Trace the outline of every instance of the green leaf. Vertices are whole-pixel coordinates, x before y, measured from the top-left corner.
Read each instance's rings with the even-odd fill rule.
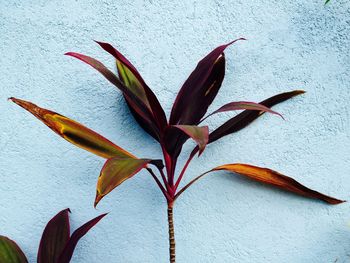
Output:
[[[28,263],[28,261],[26,257],[22,251],[16,243],[8,238],[4,236],[0,236],[0,262],[3,263]]]

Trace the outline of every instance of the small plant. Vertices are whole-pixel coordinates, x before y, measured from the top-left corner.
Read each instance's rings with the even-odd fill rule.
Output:
[[[269,169],[240,163],[227,164],[216,167],[196,177],[186,185],[180,188],[180,184],[191,161],[196,155],[200,156],[208,145],[229,134],[234,133],[244,128],[264,113],[280,114],[269,109],[273,106],[305,92],[300,90],[278,94],[259,103],[241,101],[228,103],[206,116],[206,112],[218,93],[225,75],[225,61],[224,50],[241,38],[216,48],[200,61],[180,90],[173,105],[169,120],[155,95],[147,85],[133,65],[121,53],[108,43],[97,42],[101,47],[115,58],[118,76],[108,69],[98,60],[82,54],[71,52],[65,54],[81,60],[91,66],[98,71],[121,91],[132,114],[140,126],[159,143],[164,161],[147,158],[138,158],[95,132],[68,118],[52,111],[47,110],[27,101],[11,98],[11,100],[33,114],[59,135],[68,141],[99,156],[107,159],[98,178],[96,196],[94,206],[98,204],[102,198],[126,180],[132,177],[142,169],[146,169],[155,181],[167,201],[168,217],[170,263],[175,262],[175,242],[173,212],[174,203],[192,184],[205,175],[211,172],[222,170],[241,175],[306,197],[319,199],[331,204],[338,204],[342,201],[315,191],[308,188],[291,178]],[[210,132],[208,126],[199,126],[205,119],[221,112],[245,110]],[[177,161],[185,142],[191,138],[198,144],[189,155],[187,162],[182,167],[177,174]],[[151,169],[152,165],[158,171],[158,175]]]
[[[49,221],[42,235],[37,256],[37,263],[69,263],[73,255],[76,246],[79,240],[95,225],[107,214],[103,214],[91,220],[79,228],[70,236],[69,209],[65,209],[60,212]],[[20,248],[15,242],[4,236],[0,236],[0,263],[27,263],[28,261],[26,257]]]

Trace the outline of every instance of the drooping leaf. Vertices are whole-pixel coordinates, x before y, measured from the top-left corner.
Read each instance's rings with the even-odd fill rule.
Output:
[[[199,155],[203,152],[208,142],[209,138],[209,131],[208,126],[204,126],[200,127],[192,125],[174,125],[174,127],[178,128],[190,137],[197,142],[199,149]]]
[[[326,0],[325,3],[326,4],[327,4],[331,1],[330,0]]]
[[[71,237],[65,247],[57,262],[58,263],[69,263],[71,259],[76,246],[80,239],[93,227],[105,216],[108,214],[103,214],[91,220],[79,228],[75,231],[73,233]]]
[[[120,157],[121,158],[135,158],[132,154],[126,151],[105,138],[97,133],[77,122],[68,118],[57,113],[40,107],[32,103],[27,101],[14,98],[10,98],[13,102],[17,104],[31,113],[45,124],[56,133],[71,143],[77,146],[93,153],[104,158]]]
[[[265,112],[253,110],[246,110],[232,118],[219,127],[209,134],[209,144],[229,134],[239,131],[247,126],[264,113]],[[283,93],[276,95],[259,103],[269,108],[277,104],[285,101],[297,95],[305,93],[305,91],[299,90],[295,90],[295,91]]]
[[[231,102],[224,105],[217,110],[213,112],[204,118],[203,120],[215,114],[223,112],[241,110],[253,110],[258,111],[267,112],[278,115],[282,118],[284,117],[279,113],[275,111],[274,111],[267,107],[261,104],[252,102],[242,101],[238,101],[236,102]]]
[[[78,53],[73,52],[69,52],[64,55],[72,56],[84,62],[92,67],[98,71],[104,76],[113,84],[122,91],[128,105],[132,112],[134,116],[137,115],[138,119],[142,120],[143,125],[147,126],[146,130],[153,136],[157,139],[159,139],[159,133],[160,135],[159,129],[156,124],[154,120],[153,114],[150,108],[145,101],[142,101],[142,98],[138,97],[131,89],[123,84],[113,72],[112,72],[99,61],[91,57]]]
[[[94,206],[96,206],[100,200],[115,188],[125,181],[133,176],[137,173],[142,169],[146,167],[148,163],[152,162],[152,159],[148,159],[122,158],[116,157],[107,160],[104,165],[99,176],[97,184],[96,197]]]
[[[187,125],[197,125],[206,112],[218,92],[224,77],[225,65],[225,59],[223,53],[226,48],[233,43],[239,40],[244,40],[241,38],[226,44],[218,47],[211,52],[199,62],[197,66],[183,85],[177,96],[172,109],[169,123],[172,125],[182,124]]]
[[[60,212],[50,220],[45,229],[42,236],[39,247],[37,261],[39,263],[57,263],[60,256],[68,241],[70,237],[69,209],[65,209]]]
[[[150,88],[147,85],[139,73],[129,60],[125,57],[116,49],[110,44],[96,41],[103,49],[112,55],[116,59],[118,72],[120,78],[124,84],[126,86],[134,92],[150,109],[152,113],[158,127],[161,133],[167,125],[167,121],[165,113],[159,102],[157,98]]]
[[[318,199],[333,205],[342,203],[346,201],[344,201],[328,196],[304,186],[294,179],[267,168],[263,168],[251,165],[245,164],[235,163],[237,164],[228,164],[217,167],[201,175],[193,180],[188,184],[178,193],[177,197],[182,193],[190,186],[195,182],[205,175],[211,172],[216,171],[223,170],[242,175],[253,180],[257,181],[274,186],[286,191],[292,192],[305,197],[309,198]]]
[[[0,236],[0,262],[3,263],[28,263],[28,261],[26,257],[22,251],[16,243],[12,240],[4,236]]]

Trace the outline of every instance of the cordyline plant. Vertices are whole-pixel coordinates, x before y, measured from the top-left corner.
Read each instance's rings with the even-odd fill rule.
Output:
[[[159,143],[163,155],[164,165],[162,160],[154,160],[147,158],[138,158],[100,135],[75,121],[52,111],[41,108],[30,102],[14,98],[10,99],[33,114],[59,135],[74,144],[97,155],[107,159],[98,178],[95,205],[105,196],[124,181],[132,177],[142,169],[146,169],[150,174],[167,200],[170,253],[170,262],[175,262],[175,244],[173,214],[174,203],[183,192],[189,188],[192,184],[205,175],[212,172],[222,170],[241,175],[306,197],[320,199],[330,204],[338,204],[342,201],[312,190],[308,188],[291,178],[269,169],[246,164],[236,163],[222,165],[214,168],[198,176],[181,188],[179,187],[188,166],[197,153],[199,157],[208,145],[228,135],[244,128],[264,113],[279,114],[269,108],[304,92],[299,90],[278,94],[259,103],[241,101],[228,103],[211,113],[206,115],[208,108],[216,97],[224,78],[225,72],[225,61],[224,50],[229,46],[241,38],[216,48],[200,61],[180,90],[173,105],[169,119],[168,119],[156,96],[147,85],[134,66],[121,53],[108,43],[97,42],[101,47],[115,58],[118,76],[108,69],[98,60],[82,54],[70,52],[65,54],[76,58],[88,64],[98,71],[121,91],[132,114],[140,126]],[[208,126],[199,126],[208,117],[224,111],[245,110],[210,132]],[[180,169],[179,175],[176,173],[177,161],[184,144],[189,138],[193,139],[197,145],[189,155],[187,162]],[[152,169],[153,165],[159,173],[158,177]]]
[[[42,235],[38,251],[37,259],[37,263],[69,263],[73,255],[76,246],[79,240],[94,226],[107,214],[103,214],[89,221],[79,228],[70,235],[69,209],[65,209],[60,212],[51,219],[46,226]],[[29,263],[25,255],[17,244],[12,240],[4,236],[0,236],[0,263]]]

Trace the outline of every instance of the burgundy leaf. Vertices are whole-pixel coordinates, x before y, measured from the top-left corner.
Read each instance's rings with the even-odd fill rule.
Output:
[[[253,110],[246,110],[232,118],[219,127],[209,134],[209,144],[227,135],[238,131],[244,128],[264,113],[264,112]],[[295,91],[283,93],[276,95],[259,103],[269,108],[277,104],[285,101],[297,95],[305,93],[305,91],[299,90],[295,90]]]
[[[75,231],[74,231],[72,235],[59,258],[59,261],[56,263],[69,263],[71,259],[76,246],[79,240],[94,226],[105,216],[108,214],[103,214],[91,220],[79,228]]]
[[[225,65],[225,59],[223,53],[228,46],[239,40],[245,40],[241,38],[227,44],[220,46],[215,49],[199,62],[197,66],[183,85],[177,96],[172,109],[169,123],[173,125],[179,124],[192,125],[196,125],[204,115],[218,92],[224,77]]]
[[[173,126],[179,129],[189,136],[194,140],[197,142],[199,149],[199,156],[203,152],[208,142],[209,138],[209,131],[208,126],[198,127],[199,126],[187,125],[175,125]]]
[[[39,247],[37,259],[37,263],[57,263],[60,255],[65,247],[70,238],[69,209],[65,209],[60,212],[49,221],[42,235]]]
[[[204,118],[202,121],[215,114],[223,112],[241,110],[254,110],[258,111],[267,112],[278,115],[282,118],[284,117],[279,113],[275,111],[274,111],[267,107],[261,104],[252,102],[242,101],[238,101],[236,102],[232,102],[228,103],[221,107],[217,110],[213,112]]]

